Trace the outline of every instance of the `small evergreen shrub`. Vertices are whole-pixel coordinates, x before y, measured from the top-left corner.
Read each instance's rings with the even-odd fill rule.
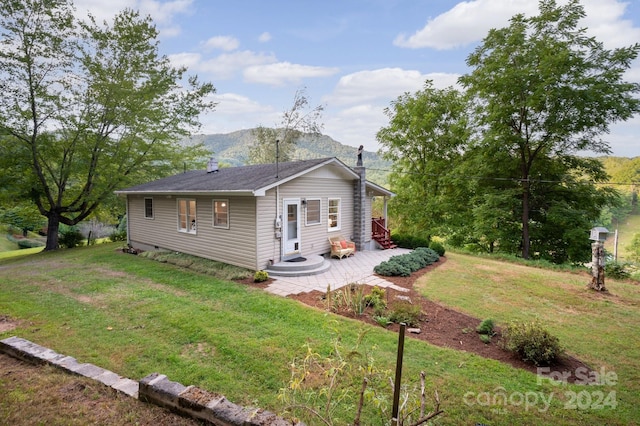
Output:
[[[254,275],[253,281],[257,283],[267,281],[269,278],[269,276],[267,272],[263,270],[259,270],[261,271],[256,271]]]
[[[383,276],[409,276],[411,273],[423,268],[439,260],[439,255],[431,249],[426,247],[418,247],[413,252],[401,255],[393,256],[387,261],[382,262],[374,268],[374,272]]]
[[[73,248],[78,246],[84,241],[84,237],[78,229],[74,227],[68,227],[60,232],[59,237],[59,244],[64,247],[69,248]]]
[[[429,244],[429,248],[436,252],[439,256],[444,256],[445,252],[445,248],[443,244],[439,242],[435,241],[433,241]]]
[[[384,261],[378,265],[374,268],[374,272],[380,275],[385,276],[407,276],[411,275],[411,270],[406,266],[396,261]]]
[[[414,327],[418,325],[421,313],[421,307],[418,305],[414,305],[408,302],[403,301],[394,303],[390,310],[389,319],[391,322],[401,324],[399,323],[404,323],[410,327]]]
[[[626,270],[626,264],[621,263],[615,262],[607,262],[604,268],[605,276],[615,279],[626,279],[630,278],[631,274]]]
[[[477,332],[482,335],[487,335],[492,336],[495,334],[494,329],[495,325],[492,319],[485,319],[480,323],[476,329]]]
[[[426,247],[417,247],[412,254],[421,256],[427,262],[427,266],[438,261],[439,261],[439,257],[440,257],[437,252],[430,248]]]
[[[504,348],[519,355],[522,360],[538,365],[547,365],[562,355],[563,351],[560,345],[558,338],[552,335],[544,328],[537,318],[536,320],[527,322],[513,322],[507,326],[503,332],[503,344]]]

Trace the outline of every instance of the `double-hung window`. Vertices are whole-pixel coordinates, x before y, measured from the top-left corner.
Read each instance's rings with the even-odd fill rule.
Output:
[[[328,230],[331,231],[340,229],[340,199],[331,199],[331,197],[328,201]]]
[[[197,226],[196,217],[196,199],[178,199],[178,231],[183,232],[192,233],[196,233]]]
[[[148,219],[153,219],[154,216],[153,211],[153,198],[144,198],[144,217]]]
[[[321,223],[321,199],[306,199],[306,225],[315,225]]]
[[[217,228],[222,228],[229,229],[229,204],[228,200],[213,200],[213,226]]]

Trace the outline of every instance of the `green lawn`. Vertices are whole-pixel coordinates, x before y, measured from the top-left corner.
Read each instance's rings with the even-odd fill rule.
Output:
[[[630,261],[627,254],[627,247],[631,242],[635,234],[640,234],[640,214],[634,214],[626,217],[625,220],[618,224],[618,261],[621,262]],[[605,249],[612,254],[614,253],[614,236],[615,228],[609,230],[611,233],[605,243]]]
[[[169,379],[220,393],[238,404],[265,408],[278,412],[283,408],[277,397],[279,389],[289,383],[289,365],[294,357],[304,355],[306,343],[325,354],[331,353],[331,343],[338,329],[345,346],[353,346],[361,330],[367,329],[366,341],[378,367],[395,369],[397,334],[329,314],[259,290],[117,251],[120,244],[114,243],[0,260],[0,314],[20,320],[19,329],[0,334],[1,339],[13,334],[137,380],[155,371],[167,375]],[[426,371],[428,390],[437,389],[446,415],[437,418],[433,424],[483,424],[500,425],[527,424],[637,424],[640,420],[636,405],[640,391],[640,377],[636,367],[640,359],[637,320],[640,309],[640,286],[607,281],[611,296],[595,295],[585,289],[585,277],[452,254],[446,263],[425,276],[421,284],[428,296],[481,318],[493,317],[500,325],[512,319],[540,316],[570,352],[596,367],[617,373],[617,383],[604,386],[566,386],[540,381],[533,374],[464,352],[436,347],[408,337],[405,345],[403,383],[419,387],[419,371]],[[365,424],[376,424],[370,411],[364,414]],[[346,424],[351,418],[344,417],[335,424]],[[541,402],[543,397],[551,402],[548,408]],[[603,400],[614,391],[615,399]]]

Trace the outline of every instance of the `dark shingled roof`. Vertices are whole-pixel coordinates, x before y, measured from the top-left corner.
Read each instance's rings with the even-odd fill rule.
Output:
[[[204,170],[187,171],[183,173],[121,190],[115,192],[118,194],[147,193],[193,193],[226,192],[251,193],[263,192],[277,184],[281,184],[295,177],[327,164],[334,164],[357,179],[357,175],[343,163],[335,158],[322,158],[318,159],[279,163],[276,170],[276,164],[265,164],[225,168],[221,168],[216,172],[208,172]]]

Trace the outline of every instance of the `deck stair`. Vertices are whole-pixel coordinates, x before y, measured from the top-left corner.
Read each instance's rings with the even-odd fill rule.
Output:
[[[391,240],[391,231],[386,226],[385,219],[381,217],[382,218],[372,218],[372,239],[378,243],[383,249],[392,249],[399,247]]]

